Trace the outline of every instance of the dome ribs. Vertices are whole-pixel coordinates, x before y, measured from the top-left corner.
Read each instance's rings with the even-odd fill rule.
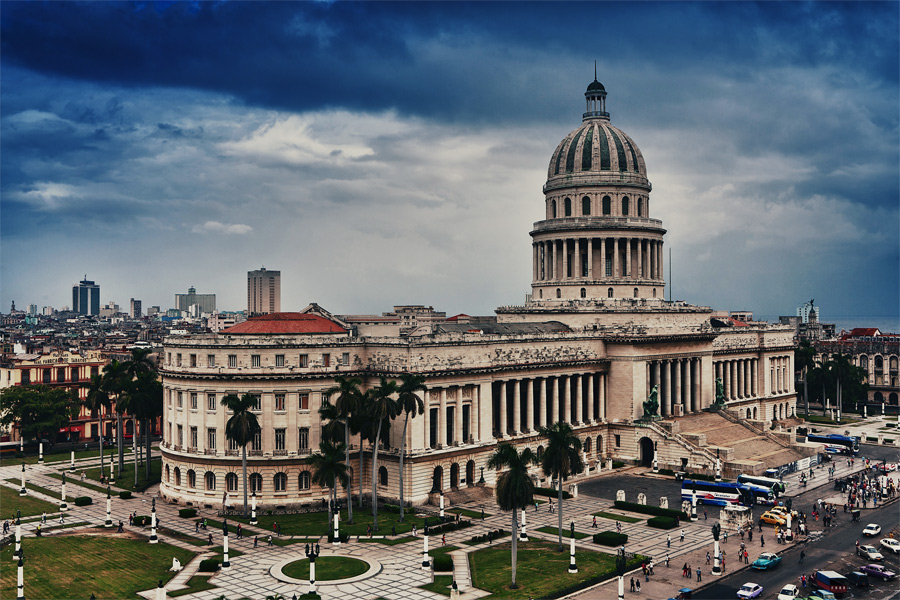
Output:
[[[619,171],[627,171],[627,162],[623,146],[621,141],[618,136],[614,130],[610,129],[610,133],[614,141],[616,148],[618,160],[619,167]]]
[[[575,160],[575,156],[577,148],[583,129],[579,129],[573,139],[569,147],[566,159],[566,173],[570,173],[574,171]]]
[[[591,170],[592,164],[592,157],[593,139],[595,128],[592,124],[590,127],[585,139],[582,152],[582,171],[587,171]]]

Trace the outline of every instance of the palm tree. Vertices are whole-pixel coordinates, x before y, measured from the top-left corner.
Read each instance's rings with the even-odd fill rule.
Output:
[[[99,426],[99,436],[101,467],[101,476],[104,472],[103,432],[103,419],[102,410],[105,405],[108,409],[111,405],[109,396],[104,388],[102,375],[97,374],[92,375],[88,384],[88,390],[86,398],[84,402],[85,407],[92,411],[97,411]]]
[[[118,470],[120,474],[124,467],[124,455],[123,416],[128,407],[128,396],[126,392],[128,387],[129,377],[126,364],[114,359],[103,368],[103,386],[108,394],[115,397],[114,401],[117,425]]]
[[[153,355],[153,350],[149,348],[133,348],[131,351],[131,358],[125,363],[128,374],[134,379],[139,373],[152,372],[156,371],[156,364],[149,358]]]
[[[150,358],[154,351],[149,348],[132,348],[131,357],[125,364],[128,382],[129,411],[132,415],[133,423],[134,480],[134,484],[137,488],[138,480],[138,412],[146,412],[145,408],[149,409],[152,402],[152,387],[151,379],[147,377],[152,373],[152,380],[156,381],[156,365]],[[149,450],[146,474],[149,480],[150,475]],[[138,380],[143,376],[144,380],[138,384]],[[146,407],[136,405],[146,403]],[[160,393],[160,401],[162,397]]]
[[[149,480],[151,476],[151,423],[163,413],[163,387],[156,373],[148,371],[138,373],[135,379],[131,382],[131,386],[129,407],[135,418],[141,422],[141,428],[145,438],[146,467],[145,474],[145,479]]]
[[[346,486],[349,523],[353,524],[352,489],[352,471],[350,464],[349,438],[350,432],[349,422],[352,415],[359,410],[362,398],[362,392],[360,391],[361,379],[353,377],[336,376],[335,385],[324,392],[330,397],[335,396],[335,408],[338,420],[343,423],[343,445],[345,453],[345,460],[351,479]]]
[[[392,397],[398,390],[397,383],[382,376],[378,387],[373,390],[372,411],[372,417],[377,423],[373,453],[372,470],[372,501],[373,529],[378,532],[377,489],[378,470],[377,463],[381,435],[384,422],[397,416],[398,412],[397,403]]]
[[[808,418],[809,415],[809,402],[808,385],[809,373],[815,366],[815,360],[816,350],[808,340],[802,340],[799,346],[795,351],[795,369],[802,373],[804,389],[805,413]]]
[[[397,407],[405,416],[403,430],[401,437],[401,445],[399,463],[400,507],[400,522],[404,522],[404,459],[406,443],[406,435],[408,423],[410,416],[414,418],[419,414],[423,414],[425,409],[423,399],[418,396],[417,392],[426,392],[425,377],[420,375],[405,373],[400,375],[400,383],[398,389]]]
[[[232,441],[242,448],[242,461],[244,505],[243,514],[247,517],[247,470],[246,445],[250,443],[261,430],[256,414],[251,411],[255,404],[255,398],[250,394],[245,394],[240,397],[234,394],[228,394],[222,398],[221,405],[231,410],[233,414],[226,423],[225,432],[226,439]]]
[[[350,433],[359,436],[359,477],[357,478],[359,487],[359,507],[362,507],[364,499],[363,492],[363,476],[364,468],[363,464],[364,458],[363,445],[365,440],[371,444],[375,441],[375,429],[374,422],[371,416],[373,393],[374,390],[361,391],[358,410],[351,415],[348,421],[350,428]]]
[[[533,504],[534,484],[528,472],[528,466],[536,462],[536,456],[530,448],[526,448],[518,453],[514,447],[507,443],[502,443],[497,449],[487,463],[488,468],[498,470],[505,467],[507,470],[499,474],[497,478],[495,493],[497,502],[502,511],[511,511],[512,527],[511,565],[512,565],[511,589],[516,589],[517,541],[518,537],[517,528],[517,522],[518,510],[523,509]]]
[[[313,471],[312,482],[323,487],[329,487],[331,491],[331,502],[329,502],[329,527],[331,527],[332,519],[332,507],[336,504],[338,482],[345,487],[349,486],[348,476],[349,470],[347,465],[343,463],[344,444],[340,442],[336,444],[324,439],[320,445],[320,451],[311,455],[309,461]]]
[[[572,475],[580,473],[585,469],[581,456],[582,445],[580,440],[574,433],[570,424],[563,422],[558,422],[548,427],[539,428],[539,433],[548,440],[548,445],[542,456],[541,465],[543,473],[557,480],[558,496],[558,510],[559,552],[563,551],[562,539],[563,515],[563,498],[562,481]]]

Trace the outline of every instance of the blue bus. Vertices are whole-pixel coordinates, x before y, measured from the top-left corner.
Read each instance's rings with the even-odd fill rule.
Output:
[[[775,506],[777,502],[776,496],[772,489],[763,486],[746,483],[742,483],[741,485],[748,489],[754,498],[754,502],[756,505],[767,506]]]
[[[814,443],[824,443],[826,453],[839,454],[856,454],[859,450],[859,437],[834,434],[807,434],[807,441]]]
[[[697,504],[726,506],[725,505],[735,505],[752,506],[756,501],[752,491],[748,487],[738,483],[730,482],[715,482],[691,480],[684,480],[682,484],[682,500],[691,501],[692,497],[692,490],[696,490]]]
[[[742,473],[738,475],[737,481],[743,484],[763,487],[769,489],[777,496],[784,494],[786,488],[784,483],[777,479],[761,476],[747,475]]]

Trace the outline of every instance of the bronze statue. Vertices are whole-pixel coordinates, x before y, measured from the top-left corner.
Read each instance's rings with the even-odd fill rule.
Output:
[[[713,525],[712,530],[712,534],[715,541],[718,541],[721,531],[721,527],[719,523],[718,522]]]
[[[715,404],[720,406],[725,404],[725,399],[724,384],[722,378],[718,377],[715,381],[716,387],[716,391]]]
[[[644,413],[644,418],[657,416],[657,412],[659,407],[658,398],[658,386],[654,385],[649,396],[648,400],[643,403]]]

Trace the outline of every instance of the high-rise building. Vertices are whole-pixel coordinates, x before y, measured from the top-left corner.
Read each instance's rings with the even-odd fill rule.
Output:
[[[280,297],[280,271],[268,271],[264,267],[258,270],[248,272],[248,313],[253,314],[261,314],[281,312]]]
[[[85,275],[85,279],[80,282],[72,288],[73,300],[73,311],[81,315],[92,315],[96,316],[100,314],[100,287],[93,281],[87,280]]]
[[[186,312],[191,310],[191,306],[195,305],[199,306],[200,313],[212,313],[216,311],[216,298],[215,294],[197,294],[195,289],[192,285],[188,290],[187,294],[175,294],[175,309]]]
[[[131,298],[130,301],[130,309],[129,314],[131,318],[136,319],[140,319],[142,316],[142,301]]]

